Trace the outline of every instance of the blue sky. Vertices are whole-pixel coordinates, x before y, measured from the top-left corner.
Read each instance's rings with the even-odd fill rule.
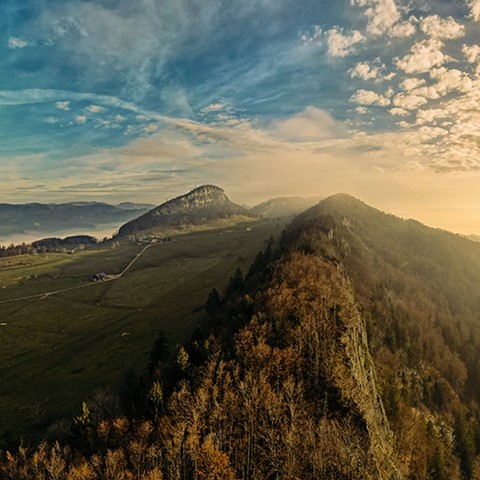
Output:
[[[12,203],[39,201],[101,200],[114,203],[128,199],[156,203],[203,183],[219,183],[235,201],[252,204],[277,195],[326,195],[340,191],[349,192],[385,210],[456,231],[480,233],[480,4],[480,0],[341,0],[334,2],[322,0],[101,0],[0,0],[0,201]]]

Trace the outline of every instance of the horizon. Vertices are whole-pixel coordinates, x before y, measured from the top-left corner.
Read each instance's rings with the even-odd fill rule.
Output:
[[[156,204],[149,204],[154,208],[191,192],[196,189],[206,186],[214,186],[222,189],[230,200],[249,209],[253,208],[268,201],[282,198],[288,198],[319,199],[312,206],[316,205],[332,196],[341,194],[348,195],[364,203],[368,206],[387,214],[393,215],[404,220],[412,220],[417,221],[427,227],[465,236],[470,235],[480,235],[480,228],[477,232],[466,229],[462,230],[462,225],[458,223],[459,229],[454,231],[446,226],[430,224],[418,218],[400,214],[393,211],[389,211],[368,202],[347,192],[337,192],[324,196],[314,196],[293,195],[272,197],[261,200],[254,204],[243,204],[232,199],[222,186],[208,183],[193,186],[184,192],[181,192]],[[37,232],[33,231],[27,231],[23,233],[16,233],[0,238],[0,246],[6,246],[11,244],[30,243],[35,240],[39,240],[42,235],[45,237],[51,236],[58,237],[63,237],[71,235],[87,234],[99,238],[110,236],[121,226],[126,222],[119,221],[118,223],[112,222],[98,224],[97,226],[86,229],[65,228],[60,230],[46,230]],[[108,204],[108,202],[84,202],[78,200],[67,203],[104,203]],[[141,203],[143,202],[125,201],[125,203]],[[32,202],[28,204],[34,204],[39,202]],[[109,204],[117,206],[120,204]]]
[[[480,235],[480,124],[477,104],[480,100],[480,0],[453,2],[442,0],[343,0],[339,2],[248,0],[239,5],[210,1],[205,2],[165,0],[104,1],[70,0],[27,0],[20,5],[11,0],[2,2],[0,45],[4,74],[0,80],[0,165],[0,202],[13,204],[94,201],[116,204],[126,201],[157,204],[207,182],[220,185],[235,203],[253,205],[278,196],[327,197],[341,191],[383,211],[456,233]]]

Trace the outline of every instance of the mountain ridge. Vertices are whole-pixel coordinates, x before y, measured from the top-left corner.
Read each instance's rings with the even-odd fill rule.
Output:
[[[245,208],[230,201],[223,189],[215,185],[207,184],[195,188],[187,193],[176,197],[163,203],[135,219],[123,225],[119,230],[120,236],[169,227],[183,227],[187,225],[203,225],[213,220],[237,216],[252,217],[251,213]]]
[[[475,459],[479,444],[472,439],[480,429],[478,414],[480,399],[479,375],[480,327],[478,320],[480,265],[480,245],[457,234],[426,226],[415,220],[402,218],[382,212],[349,195],[337,193],[294,218],[285,231],[283,241],[284,245],[309,255],[322,255],[346,272],[367,328],[369,345],[379,379],[379,387],[387,416],[396,440],[396,450],[404,463],[402,470],[407,478],[437,479],[454,478],[474,479]]]
[[[71,202],[59,204],[51,203],[46,204],[42,203],[14,204],[0,203],[0,236],[7,236],[37,231],[44,235],[50,232],[64,231],[72,229],[91,229],[103,224],[121,223],[137,217],[147,210],[144,205],[131,204],[131,208],[124,208],[101,202]]]

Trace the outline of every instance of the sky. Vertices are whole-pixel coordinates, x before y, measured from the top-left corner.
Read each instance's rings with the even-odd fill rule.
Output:
[[[92,200],[110,202],[139,201],[157,204],[207,182],[223,187],[231,199],[250,206],[272,197],[289,195],[324,196],[340,192],[351,194],[382,210],[460,233],[480,233],[480,0],[241,0],[0,0],[0,202],[14,203]]]

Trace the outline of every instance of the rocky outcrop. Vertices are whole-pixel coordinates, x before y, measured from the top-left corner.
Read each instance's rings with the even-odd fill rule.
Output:
[[[307,391],[312,392],[312,400],[322,412],[323,419],[318,425],[335,425],[337,438],[345,440],[344,446],[338,439],[332,450],[340,455],[343,449],[350,450],[344,461],[355,462],[351,466],[352,471],[361,473],[362,478],[389,480],[402,478],[394,462],[393,438],[377,387],[375,367],[369,351],[365,322],[361,317],[350,285],[341,267],[321,257],[297,252],[290,254],[275,269],[275,281],[268,291],[268,302],[264,316],[275,325],[282,325],[282,330],[288,329],[286,336],[299,357],[303,359],[303,373]]]

